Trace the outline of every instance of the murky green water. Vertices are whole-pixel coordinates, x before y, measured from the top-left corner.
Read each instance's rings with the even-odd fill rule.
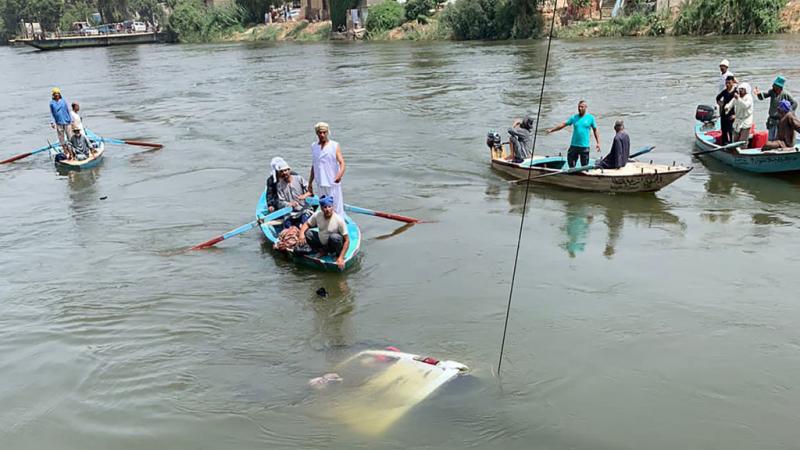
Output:
[[[693,172],[657,194],[630,196],[581,193],[538,187],[531,189],[501,378],[495,374],[524,192],[490,169],[483,140],[489,128],[505,129],[513,117],[536,110],[546,43],[426,43],[145,46],[46,53],[0,47],[0,96],[4,104],[2,157],[24,152],[52,141],[47,104],[51,85],[83,105],[85,124],[102,135],[164,142],[161,152],[111,146],[104,164],[92,172],[61,176],[43,154],[0,169],[0,443],[7,449],[504,448],[569,449],[793,449],[800,420],[797,375],[800,371],[798,279],[800,179],[753,176],[691,159],[694,108],[714,94],[718,59],[728,57],[736,74],[763,89],[780,70],[800,93],[799,38],[789,36],[752,39],[621,39],[554,42],[542,121],[549,126],[567,118],[582,97],[596,116],[607,149],[615,118],[625,118],[635,147],[654,143],[653,161],[695,165]],[[399,224],[364,216],[359,219],[365,239],[359,267],[344,276],[312,272],[273,255],[256,233],[227,241],[214,250],[185,254],[178,251],[251,220],[271,157],[282,154],[295,168],[307,173],[314,121],[328,120],[349,164],[343,185],[348,203],[432,220],[391,236]],[[387,346],[467,363],[474,371],[423,403],[378,438],[359,435],[329,419],[305,384],[357,350]],[[566,148],[569,132],[539,138],[541,148]],[[767,104],[757,103],[758,123],[765,121]],[[332,293],[325,301],[314,294],[320,286]]]

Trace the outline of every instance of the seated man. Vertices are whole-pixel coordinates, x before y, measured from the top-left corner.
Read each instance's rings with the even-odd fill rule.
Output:
[[[312,213],[311,208],[306,204],[305,199],[309,196],[307,183],[301,175],[292,174],[291,167],[281,158],[277,158],[279,159],[274,166],[278,178],[275,186],[276,204],[277,209],[288,207],[292,207],[293,211],[285,220],[284,227],[299,226],[308,220]]]
[[[795,132],[800,130],[800,120],[792,110],[792,104],[787,100],[781,100],[778,106],[778,110],[780,117],[778,124],[776,140],[767,142],[761,150],[768,150],[784,148],[794,148],[796,144],[795,136]]]
[[[300,245],[307,243],[313,249],[319,252],[319,257],[331,254],[337,255],[336,263],[340,270],[344,269],[344,256],[349,246],[349,239],[347,227],[344,219],[334,212],[334,198],[329,196],[322,196],[319,201],[320,209],[311,216],[300,228]],[[319,231],[310,229],[317,226]]]
[[[604,158],[595,165],[596,168],[609,169],[616,169],[624,167],[627,163],[630,153],[630,141],[629,136],[624,129],[624,124],[623,120],[616,120],[614,127],[616,134],[614,138],[611,150]]]
[[[520,163],[531,156],[532,152],[532,141],[531,132],[533,125],[533,119],[526,115],[522,121],[516,120],[512,123],[512,128],[508,129],[509,136],[512,152],[508,159],[516,163]]]
[[[93,149],[90,142],[83,134],[81,128],[77,126],[73,126],[72,131],[72,135],[69,141],[68,145],[77,160],[85,160],[93,154]]]

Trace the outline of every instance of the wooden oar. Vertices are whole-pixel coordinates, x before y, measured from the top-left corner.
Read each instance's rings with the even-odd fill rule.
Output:
[[[10,158],[0,161],[0,164],[7,164],[27,157],[50,149],[53,147],[52,144],[48,144],[48,145],[32,151],[14,156]]]
[[[344,209],[349,212],[357,213],[389,219],[407,223],[419,223],[423,222],[422,220],[406,216],[385,212],[372,210],[351,205],[345,203]],[[309,197],[305,199],[307,203],[315,206],[319,204],[319,199],[316,197]]]
[[[196,250],[210,247],[222,241],[234,236],[241,234],[250,230],[261,223],[268,222],[286,215],[292,212],[292,207],[286,207],[275,211],[262,218],[253,221],[239,227],[226,233],[194,246],[188,250]]]
[[[414,218],[391,213],[372,210],[351,205],[345,204],[345,210],[350,212],[374,216],[407,223],[411,224],[418,223],[422,222],[422,220]]]
[[[711,153],[739,146],[746,143],[746,141],[738,141],[740,142],[736,142],[719,147],[714,149],[695,152],[692,152],[692,156],[697,156]]]
[[[87,129],[87,135],[90,135],[97,140],[100,140],[107,143],[119,145],[132,145],[137,146],[148,147],[158,149],[162,148],[163,144],[142,142],[141,141],[127,140],[112,138],[101,137],[92,132]]]
[[[588,165],[586,166],[576,167],[550,173],[540,175],[526,179],[516,180],[511,181],[512,184],[519,184],[523,183],[540,178],[557,175],[564,174],[568,174],[582,172],[596,168],[596,165]],[[651,151],[656,147],[654,146],[645,146],[638,151],[628,156],[630,160],[631,159]]]

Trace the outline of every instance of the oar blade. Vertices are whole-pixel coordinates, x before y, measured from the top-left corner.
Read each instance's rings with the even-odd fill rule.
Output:
[[[190,248],[189,250],[197,250],[207,248],[213,246],[217,243],[222,241],[224,239],[223,235],[221,235],[216,237],[202,243],[196,245]]]
[[[123,142],[128,145],[130,145],[146,147],[158,149],[165,147],[161,144],[157,143],[150,143],[138,141],[128,140],[124,140]]]
[[[48,146],[44,146],[29,152],[23,153],[4,160],[0,161],[0,164],[6,164],[22,159],[26,158],[30,156],[47,150],[53,147],[52,143],[47,145]]]
[[[631,159],[644,154],[648,153],[653,150],[656,146],[646,146],[641,148],[636,152],[630,155],[629,154],[629,159]]]

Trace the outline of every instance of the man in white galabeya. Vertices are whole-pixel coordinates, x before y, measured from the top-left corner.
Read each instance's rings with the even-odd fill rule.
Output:
[[[346,167],[339,144],[329,138],[329,125],[324,122],[318,122],[314,127],[318,140],[311,145],[312,159],[312,166],[308,182],[309,192],[313,195],[333,197],[334,201],[334,210],[340,217],[345,218],[344,205],[341,182]]]
[[[734,76],[733,72],[729,71],[730,62],[726,59],[724,59],[720,62],[719,67],[720,73],[718,81],[718,86],[716,92],[717,93],[724,91],[726,88],[725,83],[728,76]]]

